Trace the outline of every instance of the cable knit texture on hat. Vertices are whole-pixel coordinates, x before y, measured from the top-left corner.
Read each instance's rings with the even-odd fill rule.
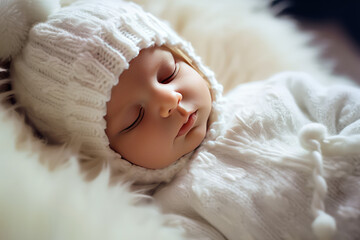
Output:
[[[121,158],[119,154],[110,149],[108,139],[105,133],[106,122],[103,118],[106,114],[106,104],[110,99],[112,87],[117,84],[120,74],[129,67],[129,62],[138,55],[140,50],[148,47],[164,45],[181,49],[205,75],[210,84],[210,90],[214,101],[211,117],[214,122],[217,117],[217,101],[220,97],[222,88],[216,81],[212,72],[203,65],[190,44],[182,39],[165,23],[157,19],[152,15],[143,11],[139,6],[128,2],[108,0],[106,1],[79,1],[62,8],[48,17],[47,21],[36,24],[30,30],[28,39],[21,52],[14,58],[11,68],[11,73],[16,99],[25,110],[30,120],[40,132],[50,140],[59,143],[63,143],[80,150],[81,154],[85,156],[82,165],[89,177],[94,178],[106,164],[110,166],[114,177],[120,176],[138,183],[155,183],[169,180],[182,168],[189,154],[167,168],[155,170],[151,170],[136,166]]]

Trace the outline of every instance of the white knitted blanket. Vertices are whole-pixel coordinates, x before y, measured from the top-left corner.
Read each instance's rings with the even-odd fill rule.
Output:
[[[343,86],[333,86],[328,88],[317,84],[314,79],[305,74],[295,73],[282,73],[265,82],[244,84],[231,91],[225,98],[222,110],[225,117],[220,129],[216,126],[211,127],[207,138],[193,156],[185,169],[183,169],[173,182],[162,187],[154,196],[157,201],[171,217],[174,224],[180,224],[187,229],[189,238],[198,239],[205,236],[211,239],[267,239],[271,240],[284,239],[360,239],[360,153],[360,89]]]
[[[84,183],[77,170],[75,157],[70,158],[68,152],[64,149],[52,148],[37,140],[26,126],[23,120],[10,109],[1,105],[0,110],[0,239],[12,240],[31,239],[41,240],[56,239],[170,239],[183,239],[179,228],[169,228],[165,226],[164,219],[159,210],[152,205],[145,207],[135,206],[134,202],[142,198],[130,192],[126,186],[118,186],[108,189],[106,172],[92,184]],[[315,58],[319,50],[305,46],[309,36],[302,34],[289,21],[275,19],[265,7],[263,0],[230,0],[224,1],[210,0],[183,0],[179,1],[157,0],[137,0],[147,9],[157,15],[168,20],[170,24],[188,40],[192,42],[195,48],[206,64],[215,71],[218,80],[224,84],[226,91],[239,83],[264,79],[282,70],[302,70],[310,73],[323,82],[341,81],[343,78],[331,75],[329,65],[324,65]],[[54,171],[48,171],[48,166],[65,159],[71,162]]]

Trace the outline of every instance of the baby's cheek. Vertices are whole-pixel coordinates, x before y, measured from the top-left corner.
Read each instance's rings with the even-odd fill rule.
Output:
[[[195,150],[198,146],[200,146],[206,135],[206,129],[207,131],[206,125],[202,126],[199,126],[193,129],[189,132],[183,140],[182,145],[180,148],[180,157],[190,152]]]
[[[174,156],[172,156],[170,147],[165,145],[165,146],[155,138],[156,139],[152,139],[149,141],[145,141],[141,144],[140,144],[138,149],[134,156],[136,159],[137,164],[143,167],[151,169],[156,169],[163,168],[169,165],[170,165],[171,161],[174,161]]]

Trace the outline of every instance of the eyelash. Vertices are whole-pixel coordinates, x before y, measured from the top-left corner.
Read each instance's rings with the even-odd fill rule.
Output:
[[[172,81],[175,76],[177,75],[178,69],[178,64],[175,64],[175,68],[173,72],[172,72],[170,76],[160,82],[163,84],[166,84]]]
[[[122,132],[128,132],[135,128],[141,121],[143,119],[144,115],[144,110],[141,106],[139,113],[139,114],[134,122],[129,126],[122,130]],[[168,76],[165,80],[161,81],[162,84],[166,84],[170,82],[176,75],[178,71],[178,64],[175,64],[175,68],[174,70],[169,77]]]
[[[141,107],[138,115],[135,121],[129,126],[122,130],[122,132],[128,132],[135,128],[141,121],[143,119],[145,111],[143,107]]]

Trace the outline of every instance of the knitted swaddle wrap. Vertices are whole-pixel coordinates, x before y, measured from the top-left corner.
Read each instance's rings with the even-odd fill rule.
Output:
[[[11,68],[11,74],[16,100],[25,111],[32,124],[48,139],[57,143],[62,143],[79,150],[83,156],[82,164],[88,176],[93,179],[105,165],[109,165],[114,176],[119,175],[123,178],[140,183],[155,183],[170,180],[182,167],[186,160],[186,156],[164,169],[151,170],[136,166],[123,159],[109,147],[109,142],[105,132],[106,122],[103,118],[106,114],[106,104],[110,99],[112,87],[117,84],[120,74],[129,67],[129,62],[138,55],[140,50],[148,47],[164,45],[181,49],[203,73],[209,82],[211,93],[215,104],[221,93],[221,87],[216,81],[212,72],[205,67],[194,53],[192,46],[181,38],[168,26],[150,14],[145,12],[137,4],[120,1],[109,0],[105,1],[78,1],[51,14],[45,22],[39,23],[31,28],[26,44],[22,50],[13,60]],[[211,117],[216,119],[216,105],[213,109]]]

